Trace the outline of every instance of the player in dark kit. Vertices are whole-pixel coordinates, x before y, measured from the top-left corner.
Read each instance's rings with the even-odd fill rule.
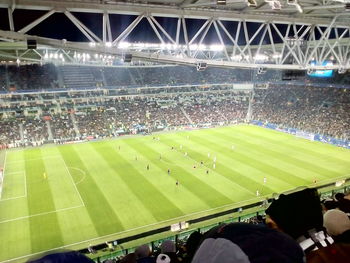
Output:
[[[149,168],[149,163],[146,168],[148,171],[150,167]]]
[[[171,172],[169,168],[167,171],[168,175],[170,175],[170,171]]]

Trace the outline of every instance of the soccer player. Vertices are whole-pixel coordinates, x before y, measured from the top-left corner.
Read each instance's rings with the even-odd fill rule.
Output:
[[[167,172],[169,176],[171,172],[169,168],[167,171]]]
[[[209,170],[206,170],[206,174],[209,174]]]
[[[149,170],[150,168],[149,164],[148,163],[146,169]]]
[[[213,163],[213,169],[216,169],[216,165],[217,164]]]
[[[135,157],[135,161],[139,160],[138,159],[136,155]]]
[[[263,183],[266,184],[267,180],[267,178],[265,176],[263,179]]]
[[[256,196],[259,196],[260,195],[259,190],[256,190]]]
[[[180,150],[182,150],[183,146],[181,144],[180,146]]]
[[[46,179],[47,179],[47,176],[45,171],[43,174],[43,178]]]
[[[215,155],[213,160],[214,162],[215,163],[217,159]]]
[[[163,159],[162,158],[161,154],[160,153],[159,160]]]
[[[207,154],[208,158],[210,158],[210,153]]]
[[[201,163],[200,161],[201,166],[203,166],[203,161],[201,159]]]
[[[176,186],[179,186],[179,182],[180,181],[176,180]]]
[[[186,152],[185,151],[184,156],[187,156],[189,154]]]

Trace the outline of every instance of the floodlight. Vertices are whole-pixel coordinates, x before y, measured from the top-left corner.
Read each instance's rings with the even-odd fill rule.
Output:
[[[226,0],[217,0],[217,5],[226,5]]]

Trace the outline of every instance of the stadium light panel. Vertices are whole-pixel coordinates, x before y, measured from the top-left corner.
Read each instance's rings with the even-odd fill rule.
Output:
[[[277,58],[281,58],[283,56],[281,54],[277,53],[273,55],[272,58],[277,59]]]
[[[90,42],[89,45],[91,47],[95,47],[96,45],[96,43],[94,42]]]
[[[226,5],[226,0],[217,0],[217,5]]]
[[[129,48],[131,45],[129,42],[121,42],[118,46],[118,48],[125,49]]]
[[[210,45],[209,48],[211,51],[221,51],[225,48],[221,45],[213,44],[214,45]]]
[[[254,60],[261,61],[265,61],[269,58],[265,55],[263,54],[258,54],[254,56]]]
[[[105,45],[107,47],[112,47],[112,43],[110,42],[106,42]]]
[[[240,55],[234,55],[236,56],[232,56],[231,59],[234,61],[241,61],[242,60],[242,56]]]

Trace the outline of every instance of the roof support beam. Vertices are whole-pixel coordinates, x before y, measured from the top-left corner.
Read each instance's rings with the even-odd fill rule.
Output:
[[[97,36],[88,28],[79,20],[71,13],[69,11],[65,11],[64,13],[73,23],[91,42],[96,42],[94,41],[101,42],[103,41]]]
[[[13,14],[13,10],[12,8],[8,8],[8,15],[10,30],[13,31],[14,31],[14,27]]]
[[[261,22],[286,23],[307,24],[305,25],[316,24],[326,26],[330,24],[332,20],[328,18],[306,17],[292,17],[289,15],[282,15],[284,14],[262,12],[262,10],[257,10],[257,13],[253,13],[250,10],[247,14],[240,11],[222,10],[221,9],[218,17],[218,10],[205,8],[188,9],[176,6],[164,5],[154,5],[139,3],[115,3],[107,4],[99,2],[91,2],[60,0],[16,0],[16,8],[22,9],[43,10],[51,10],[53,9],[62,10],[66,9],[72,12],[102,13],[107,10],[111,14],[120,14],[139,15],[142,13],[146,12],[150,15],[164,17],[179,17],[199,19],[208,19],[215,16],[217,19],[231,21],[238,21],[244,19],[250,22]],[[0,7],[7,8],[11,4],[9,0],[0,0]],[[335,26],[343,27],[347,27],[349,23],[338,21]],[[311,9],[320,8],[320,9],[329,7],[316,6],[314,7],[310,7]],[[296,9],[290,8],[291,12]],[[330,5],[329,8],[334,7],[334,5]],[[343,5],[338,5],[342,8],[343,8]]]
[[[142,14],[138,16],[124,31],[112,42],[113,46],[115,46],[119,43],[123,41],[132,31],[139,23],[143,18],[145,16]]]
[[[26,33],[33,28],[39,24],[50,16],[56,12],[55,9],[52,9],[45,14],[34,21],[17,32],[22,33]]]

